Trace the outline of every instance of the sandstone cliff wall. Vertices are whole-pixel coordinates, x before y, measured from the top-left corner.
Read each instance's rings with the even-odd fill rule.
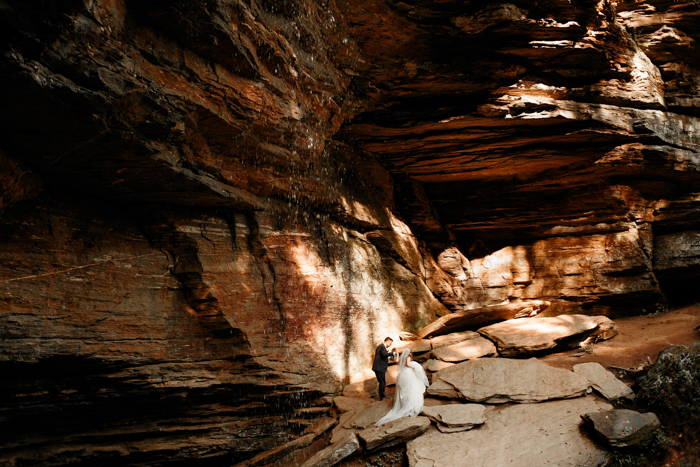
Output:
[[[519,2],[486,6],[479,2],[424,2],[284,0],[279,2],[229,1],[0,1],[0,300],[1,371],[0,426],[9,436],[0,448],[1,462],[51,465],[70,461],[145,464],[238,461],[285,442],[300,426],[289,420],[319,397],[339,390],[352,374],[368,366],[374,346],[386,335],[417,330],[445,313],[507,301],[546,299],[554,304],[547,313],[621,314],[647,312],[693,299],[691,287],[698,276],[698,138],[697,5],[693,2]]]

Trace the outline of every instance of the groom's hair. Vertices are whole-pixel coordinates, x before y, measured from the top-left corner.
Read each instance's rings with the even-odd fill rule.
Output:
[[[393,339],[390,337],[386,337],[384,341],[385,342],[389,341],[392,342],[393,342]]]

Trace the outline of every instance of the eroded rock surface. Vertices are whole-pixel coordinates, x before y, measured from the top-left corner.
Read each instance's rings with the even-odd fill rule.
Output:
[[[259,454],[253,458],[238,464],[233,467],[256,467],[270,464],[286,456],[292,452],[310,445],[317,435],[313,433],[311,433],[281,446],[276,447],[272,450]]]
[[[430,340],[431,348],[434,350],[444,346],[452,345],[460,343],[467,340],[472,339],[479,337],[478,333],[471,331],[467,331],[463,332],[456,332],[431,338]]]

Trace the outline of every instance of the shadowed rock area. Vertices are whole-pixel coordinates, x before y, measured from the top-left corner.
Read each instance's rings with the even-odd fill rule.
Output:
[[[329,433],[305,431],[332,411],[329,397],[344,390],[366,397],[376,390],[368,378],[350,379],[370,367],[374,349],[385,336],[418,335],[411,345],[420,360],[474,358],[459,335],[432,343],[440,334],[474,331],[502,320],[540,315],[630,316],[696,301],[694,287],[700,277],[700,48],[700,6],[695,2],[519,1],[503,4],[459,0],[400,2],[389,0],[196,0],[175,3],[156,0],[1,0],[0,5],[0,401],[0,465],[232,465],[244,462],[283,462],[290,450],[304,451],[300,464],[325,447]],[[361,441],[351,435],[323,458],[337,460],[359,449]],[[338,429],[360,413],[359,403],[347,403]],[[435,389],[454,395],[455,388],[444,382]],[[424,436],[448,436],[432,428]],[[452,370],[431,360],[435,371]]]

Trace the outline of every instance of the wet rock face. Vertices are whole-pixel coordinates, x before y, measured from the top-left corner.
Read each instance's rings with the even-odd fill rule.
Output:
[[[56,462],[77,447],[70,440],[36,454],[31,444],[66,430],[75,443],[98,443],[111,432],[107,447],[94,453],[95,459],[114,457],[117,444],[132,430],[158,432],[157,438],[182,448],[184,457],[212,452],[214,456],[251,455],[285,442],[295,427],[287,422],[295,409],[309,404],[323,393],[336,392],[347,374],[369,365],[374,346],[373,333],[390,334],[413,323],[428,322],[440,304],[425,290],[421,299],[420,280],[406,270],[393,272],[391,286],[383,284],[386,267],[398,269],[401,265],[385,265],[379,253],[358,233],[333,224],[291,228],[285,233],[277,222],[261,213],[234,214],[231,218],[182,212],[147,216],[116,210],[106,217],[98,204],[77,209],[67,203],[85,204],[73,199],[60,203],[42,198],[11,209],[2,219],[3,242],[0,251],[3,262],[2,366],[10,378],[3,379],[2,390],[9,396],[0,406],[6,428],[17,426],[12,442],[21,449],[7,454],[7,460],[38,455],[42,462]],[[191,424],[199,425],[192,452],[172,440],[192,432]],[[137,451],[160,453],[159,443],[143,443]],[[138,453],[119,453],[117,462],[137,462]],[[427,308],[403,309],[397,301],[417,304],[423,299]],[[325,235],[317,250],[309,240],[317,235]],[[31,428],[41,419],[49,434]],[[174,424],[166,433],[156,427],[163,423]],[[90,415],[73,407],[82,404]],[[229,430],[220,434],[222,423]]]
[[[104,463],[187,462],[193,458],[235,463],[283,444],[303,428],[288,422],[296,409],[340,388],[349,376],[369,367],[374,348],[385,336],[417,331],[444,315],[495,305],[517,309],[545,300],[552,304],[545,313],[617,314],[652,310],[668,300],[683,301],[700,271],[697,249],[698,94],[697,3],[627,2],[597,6],[588,2],[414,2],[410,5],[379,0],[192,1],[176,2],[121,0],[34,2],[7,0],[0,7],[0,328],[2,365],[0,428],[12,428],[11,448],[0,450],[2,462],[52,464],[74,457]]]

